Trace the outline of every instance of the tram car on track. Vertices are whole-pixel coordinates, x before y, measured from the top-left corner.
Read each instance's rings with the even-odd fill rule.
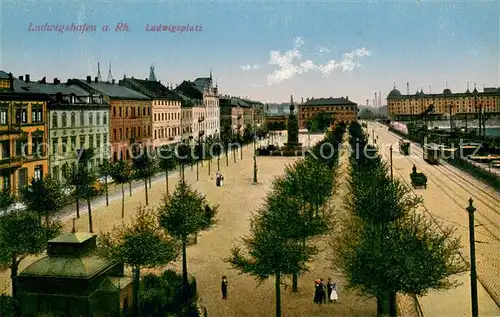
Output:
[[[409,141],[404,139],[400,139],[399,142],[399,149],[401,154],[405,155],[409,155],[410,153],[410,143]]]
[[[423,159],[430,164],[438,164],[439,162],[439,158],[442,157],[443,150],[444,146],[433,143],[428,143],[423,146]]]

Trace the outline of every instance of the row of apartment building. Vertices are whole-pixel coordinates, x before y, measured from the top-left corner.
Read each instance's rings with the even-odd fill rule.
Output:
[[[240,134],[247,125],[260,125],[263,121],[263,103],[220,95],[217,86],[213,84],[211,76],[183,82],[175,88],[165,86],[157,80],[152,66],[148,79],[124,78],[117,82],[113,80],[103,82],[100,77],[81,79],[69,79],[65,84],[56,78],[50,83],[44,78],[38,81],[31,81],[29,75],[15,77],[0,70],[0,186],[16,191],[27,184],[31,177],[39,178],[48,173],[62,179],[76,163],[81,149],[92,148],[95,155],[89,164],[96,166],[105,158],[110,158],[114,161],[129,158],[132,144],[141,144],[153,147],[176,144],[182,141],[203,139],[209,136],[218,136],[224,128]]]
[[[474,116],[479,114],[489,116],[500,115],[500,88],[484,88],[481,93],[475,87],[472,92],[468,89],[464,92],[454,93],[448,88],[444,89],[442,93],[428,94],[424,93],[422,89],[414,94],[402,94],[395,86],[387,97],[388,114],[391,119],[396,120],[409,120],[422,114],[428,111],[428,115],[437,119],[444,119],[453,116],[461,117]]]

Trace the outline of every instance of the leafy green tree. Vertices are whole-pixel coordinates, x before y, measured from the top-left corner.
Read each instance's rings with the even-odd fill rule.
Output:
[[[93,233],[93,227],[92,214],[91,201],[101,193],[101,190],[98,183],[98,178],[96,173],[91,169],[83,165],[75,170],[75,178],[79,184],[77,188],[77,195],[87,202],[88,213],[89,217],[89,232]]]
[[[110,171],[110,175],[116,183],[121,185],[122,197],[122,206],[121,217],[124,218],[125,208],[125,193],[124,184],[129,183],[132,176],[132,172],[129,164],[125,161],[117,161],[111,165]]]
[[[185,179],[185,166],[189,164],[192,158],[191,152],[191,148],[188,144],[183,142],[183,143],[177,145],[176,150],[176,154],[175,152],[178,162],[179,160],[181,175],[181,179]]]
[[[231,255],[226,261],[231,264],[234,268],[244,273],[255,276],[258,280],[263,281],[271,276],[275,276],[276,310],[276,316],[281,317],[281,282],[283,276],[292,274],[294,272],[306,270],[305,263],[310,257],[317,252],[315,248],[308,245],[305,249],[294,239],[290,238],[293,234],[289,221],[293,219],[294,210],[289,208],[289,204],[287,200],[281,199],[281,205],[272,204],[264,206],[253,215],[251,221],[250,234],[242,239],[245,247],[245,253],[238,245],[231,250]],[[283,217],[287,212],[291,212],[291,215]]]
[[[6,188],[0,191],[0,211],[2,214],[6,213],[11,206],[16,202],[16,198],[11,192],[8,188]]]
[[[142,180],[144,181],[145,189],[146,206],[148,206],[148,179],[154,175],[156,170],[156,166],[155,161],[148,149],[145,148],[135,154],[132,161],[133,169],[134,179]]]
[[[104,178],[104,187],[106,199],[106,206],[109,206],[108,187],[108,179],[111,175],[111,171],[112,165],[109,159],[105,158],[99,166],[99,176],[103,178]]]
[[[280,205],[282,200],[287,200],[291,202],[291,196],[295,201],[294,206],[289,206],[297,212],[293,217],[294,222],[289,222],[295,224],[292,238],[299,240],[301,244],[305,249],[307,239],[320,235],[326,234],[331,226],[332,216],[328,209],[323,207],[327,200],[331,197],[333,186],[333,172],[325,165],[310,159],[305,159],[288,166],[285,169],[285,176],[276,180],[273,188],[279,195],[276,201]],[[294,272],[292,276],[292,291],[297,293],[298,281],[298,272]]]
[[[213,152],[212,148],[215,141],[214,137],[211,135],[207,137],[206,136],[204,147],[205,154],[204,155],[208,162],[208,175],[212,174],[211,173],[211,163],[213,156]]]
[[[221,137],[216,137],[213,142],[210,148],[212,152],[213,155],[217,157],[217,170],[220,171],[220,156],[222,153],[223,148],[222,141],[220,138]]]
[[[139,296],[140,274],[141,269],[146,268],[153,268],[161,265],[165,265],[175,260],[178,256],[178,245],[175,240],[164,233],[159,226],[157,216],[154,210],[140,205],[137,210],[135,218],[131,224],[114,227],[113,231],[109,233],[105,233],[100,236],[99,243],[102,253],[111,258],[124,263],[132,268],[133,274],[133,308],[134,316],[139,316]]]
[[[323,132],[327,130],[334,123],[334,119],[333,115],[327,113],[321,112],[319,113],[318,113],[311,119],[306,123],[306,127],[308,131],[315,132]]]
[[[221,137],[221,141],[223,145],[226,158],[226,166],[228,166],[228,161],[229,163],[228,157],[229,147],[231,142],[232,130],[230,125],[224,125],[222,128]]]
[[[31,255],[37,255],[43,252],[46,247],[46,242],[59,234],[62,227],[59,222],[53,221],[43,226],[35,215],[28,212],[13,212],[1,217],[0,226],[0,268],[10,268],[12,283],[12,294],[14,301],[15,316],[20,316],[20,311],[17,299],[17,278],[20,261]]]
[[[162,228],[171,235],[182,243],[183,279],[183,283],[184,295],[187,296],[189,288],[188,279],[186,249],[188,240],[188,236],[197,234],[212,227],[215,223],[215,217],[217,213],[218,206],[210,206],[206,201],[205,197],[195,190],[192,189],[184,180],[180,180],[173,194],[170,196],[165,195],[162,203],[159,209],[159,221]]]
[[[161,147],[159,150],[158,161],[158,165],[161,170],[165,172],[166,188],[166,192],[168,196],[169,193],[169,179],[168,175],[169,171],[170,171],[174,170],[178,163],[178,161],[175,156],[175,152],[168,146],[164,146],[166,147]]]
[[[20,193],[21,201],[26,205],[28,210],[37,212],[41,224],[41,218],[43,214],[45,217],[45,222],[48,227],[50,224],[49,217],[63,209],[67,202],[67,198],[59,181],[52,176],[46,175],[46,177],[37,179],[32,178],[29,185],[21,189]]]
[[[244,130],[242,138],[244,143],[247,144],[252,142],[253,140],[253,127],[249,124],[247,124]]]

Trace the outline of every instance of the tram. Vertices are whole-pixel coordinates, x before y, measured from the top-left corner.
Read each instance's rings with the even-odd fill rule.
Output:
[[[430,164],[437,164],[439,163],[439,159],[442,155],[442,151],[444,146],[433,143],[428,143],[423,146],[423,159],[429,163]]]
[[[410,153],[410,143],[409,141],[404,139],[400,139],[399,142],[399,149],[401,154],[405,155],[409,155]]]

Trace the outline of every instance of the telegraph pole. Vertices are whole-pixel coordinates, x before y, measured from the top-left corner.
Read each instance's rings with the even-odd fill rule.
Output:
[[[391,182],[393,179],[393,148],[391,144],[390,149],[390,167],[391,169],[390,168]]]
[[[472,313],[472,317],[478,317],[478,308],[477,285],[477,278],[475,256],[475,248],[474,217],[474,213],[476,209],[473,205],[473,201],[471,197],[469,200],[469,205],[466,209],[469,215],[469,223],[470,245],[470,261],[471,275],[470,273],[471,281],[471,295]]]

